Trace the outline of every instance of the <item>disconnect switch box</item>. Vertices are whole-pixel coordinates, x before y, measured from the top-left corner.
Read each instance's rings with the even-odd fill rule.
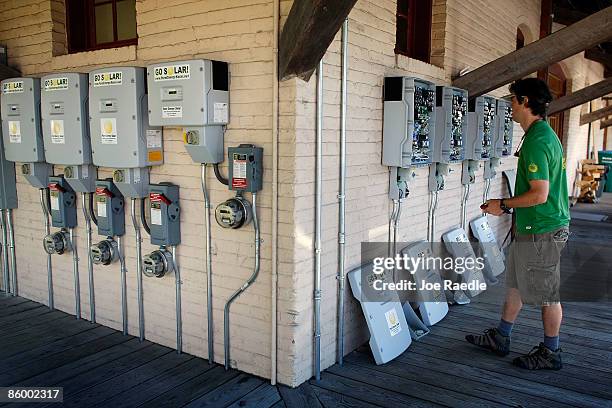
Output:
[[[125,234],[124,197],[111,180],[96,180],[96,186],[94,204],[95,204],[94,211],[97,218],[98,234],[106,236],[121,236]]]
[[[232,147],[228,148],[229,164],[229,186],[231,190],[239,191],[254,192],[261,190],[262,186],[263,160],[263,148],[248,144],[242,144],[237,147]]]
[[[174,246],[180,244],[180,218],[179,195],[179,186],[168,183],[154,184],[149,185],[150,211],[150,227],[151,243],[154,245],[167,246]]]
[[[73,228],[77,226],[76,203],[76,197],[75,193],[63,176],[50,176],[48,187],[50,191],[50,208],[53,226],[59,228]]]

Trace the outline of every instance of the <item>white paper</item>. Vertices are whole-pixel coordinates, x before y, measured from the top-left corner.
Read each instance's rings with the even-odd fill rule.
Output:
[[[65,144],[64,124],[64,120],[50,120],[51,136],[51,142],[54,144]]]
[[[9,142],[12,143],[21,143],[20,121],[8,121],[9,138]]]
[[[97,204],[97,217],[107,218],[107,211],[106,209],[107,207],[105,202],[102,202],[98,201]]]
[[[182,118],[183,116],[182,110],[182,106],[163,106],[162,109],[162,118]]]
[[[54,210],[59,211],[60,209],[59,196],[53,195],[51,195],[50,198],[51,209]]]
[[[228,104],[226,103],[214,103],[213,120],[216,123],[227,123],[229,118]]]
[[[385,315],[388,326],[391,336],[394,336],[401,332],[401,328],[397,314],[395,309],[391,309],[385,313]]]
[[[162,148],[162,130],[147,130],[146,132],[147,148],[149,149]]]
[[[100,118],[101,140],[101,144],[117,144],[117,131],[116,118]]]
[[[151,208],[151,224],[156,225],[162,225],[162,213],[161,209]]]

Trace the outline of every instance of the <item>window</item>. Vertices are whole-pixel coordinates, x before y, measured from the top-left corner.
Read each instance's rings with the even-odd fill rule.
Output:
[[[517,28],[516,41],[516,48],[517,50],[524,47],[525,43],[525,40],[524,35],[520,28]]]
[[[430,59],[432,12],[432,0],[398,0],[397,4],[396,23],[396,42],[395,53],[400,54],[429,63]]]
[[[135,0],[66,0],[66,4],[68,51],[70,53],[129,45],[137,43]]]

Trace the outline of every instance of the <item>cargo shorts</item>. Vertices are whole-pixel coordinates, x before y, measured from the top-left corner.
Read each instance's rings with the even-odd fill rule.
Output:
[[[515,239],[510,246],[508,260],[506,267],[506,287],[518,289],[523,303],[538,306],[544,306],[560,303],[560,263],[561,253],[567,242],[569,235],[569,227],[565,226],[552,231],[540,234],[516,234]]]

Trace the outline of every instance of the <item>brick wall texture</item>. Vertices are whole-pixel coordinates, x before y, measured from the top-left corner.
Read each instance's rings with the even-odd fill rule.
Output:
[[[6,0],[0,3],[0,42],[8,46],[9,64],[30,77],[61,71],[87,72],[100,67],[118,65],[144,66],[157,61],[198,58],[223,60],[230,64],[230,121],[225,137],[225,147],[248,142],[264,147],[264,187],[259,198],[259,214],[262,233],[262,268],[257,282],[232,305],[232,366],[269,379],[271,370],[272,160],[273,3],[269,0],[136,0],[138,45],[68,55],[63,0]],[[474,69],[513,50],[518,25],[529,42],[538,38],[540,1],[518,0],[510,4],[501,0],[434,0],[432,36],[432,65],[394,54],[396,1],[390,0],[359,0],[349,16],[349,56],[347,142],[347,272],[360,264],[360,242],[386,240],[389,211],[387,168],[381,165],[382,87],[384,75],[413,75],[447,85],[462,68]],[[295,387],[313,375],[313,337],[314,205],[316,74],[307,82],[293,78],[280,83],[279,117],[278,286],[278,381]],[[207,357],[204,212],[199,165],[193,164],[182,145],[180,129],[164,128],[165,163],[152,169],[151,182],[174,182],[181,186],[182,238],[179,255],[183,284],[183,340],[185,352]],[[324,56],[322,316],[322,368],[333,364],[336,357],[339,115],[340,111],[340,37],[339,33]],[[226,299],[250,276],[254,260],[253,226],[229,232],[213,224],[213,276],[215,361],[223,362],[223,308]],[[20,296],[47,302],[46,257],[41,248],[44,226],[36,190],[18,175],[19,208],[15,213]],[[161,279],[144,281],[146,336],[151,341],[175,347],[174,276]],[[420,169],[400,219],[400,240],[412,241],[426,238],[428,199],[426,169]],[[119,267],[95,267],[96,314],[100,324],[121,328]],[[436,237],[460,223],[461,165],[454,165],[445,190],[441,192],[437,216]],[[563,137],[571,185],[577,161],[585,157],[587,126],[578,126],[580,112],[588,112],[587,104],[566,113],[566,133]],[[72,262],[69,256],[53,256],[55,301],[57,309],[74,312]],[[603,68],[578,55],[561,62],[573,91],[601,80]],[[134,236],[131,221],[127,216],[126,252],[128,272],[129,333],[138,333]],[[367,340],[367,331],[360,307],[346,287],[346,353]],[[84,223],[79,215],[78,239],[83,317],[89,316]],[[484,185],[480,170],[468,203],[468,217],[478,215]],[[490,197],[500,197],[508,194],[500,171],[516,166],[514,158],[504,160],[496,179],[492,182]],[[213,206],[232,196],[225,187],[216,182],[210,171],[209,178]],[[511,224],[507,218],[490,220],[501,241]],[[293,1],[281,2],[281,27],[287,17]],[[592,131],[595,146],[602,146],[602,133],[596,125]],[[507,86],[490,93],[498,97],[507,94]],[[524,132],[515,124],[515,145]],[[100,168],[99,178],[110,176],[110,169]],[[144,254],[154,247],[144,244]]]

